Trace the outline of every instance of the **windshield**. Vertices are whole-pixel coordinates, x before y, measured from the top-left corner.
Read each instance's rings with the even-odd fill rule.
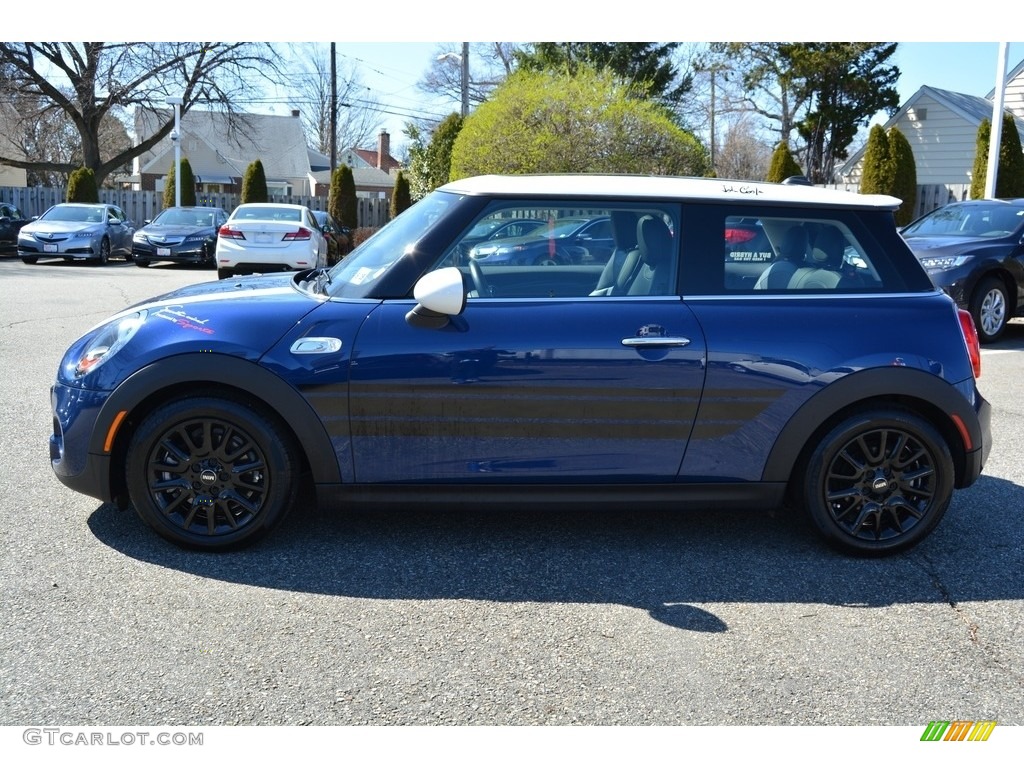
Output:
[[[331,286],[329,290],[333,296],[348,298],[364,298],[372,295],[373,289],[390,268],[406,254],[411,253],[417,244],[445,215],[458,200],[458,196],[435,191],[409,208],[357,247],[354,251],[331,270]]]
[[[988,238],[1003,237],[1017,230],[1024,222],[1024,206],[1000,203],[988,205],[950,205],[935,211],[903,230],[903,236],[950,236]]]
[[[100,223],[104,221],[105,210],[103,206],[78,206],[58,205],[53,207],[40,216],[40,220],[47,220]]]
[[[184,226],[213,227],[215,222],[215,215],[213,211],[192,210],[171,208],[163,210],[151,223],[167,226]]]

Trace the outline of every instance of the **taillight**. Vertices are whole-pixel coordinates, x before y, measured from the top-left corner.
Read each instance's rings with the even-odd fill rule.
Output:
[[[230,225],[224,224],[218,231],[218,236],[227,239],[244,240],[246,239],[243,233]]]
[[[750,241],[756,237],[756,232],[748,229],[736,228],[725,228],[725,241],[730,244],[739,244]]]
[[[310,240],[311,238],[312,232],[304,227],[300,227],[297,231],[286,233],[281,240],[286,241],[291,241]]]
[[[981,357],[980,342],[972,316],[967,310],[957,309],[958,317],[963,336],[971,362],[974,378],[980,378],[981,372]]]

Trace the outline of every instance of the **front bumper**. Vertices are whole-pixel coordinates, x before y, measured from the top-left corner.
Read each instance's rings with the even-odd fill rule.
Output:
[[[63,240],[47,241],[39,240],[34,237],[20,235],[18,241],[18,256],[55,257],[81,259],[88,259],[99,258],[99,251],[102,238],[73,237]]]
[[[172,246],[157,246],[152,244],[133,242],[132,251],[133,259],[137,260],[162,261],[184,263],[207,263],[212,261],[213,245],[207,250],[203,241],[190,242]]]
[[[110,477],[110,452],[95,452],[90,449],[101,409],[111,393],[104,391],[91,391],[72,387],[56,382],[51,388],[51,405],[53,417],[53,431],[49,440],[51,466],[56,476],[64,485],[82,494],[105,501],[112,501]]]

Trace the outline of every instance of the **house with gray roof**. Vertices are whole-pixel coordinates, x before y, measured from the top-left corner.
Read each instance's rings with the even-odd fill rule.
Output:
[[[189,160],[200,194],[239,193],[246,169],[256,158],[262,162],[270,195],[326,196],[330,190],[330,159],[307,146],[298,110],[293,110],[290,116],[246,114],[228,116],[224,113],[192,109],[180,118],[181,157]],[[349,149],[341,153],[336,162],[352,167],[358,196],[390,198],[395,178],[388,172],[367,162],[365,156],[383,157],[397,167],[399,163],[390,156],[388,134],[381,131],[377,151]],[[135,189],[160,191],[174,162],[174,146],[166,137],[149,151],[135,159],[134,172],[129,181]],[[170,111],[137,110],[135,121],[136,137],[140,142],[174,117]]]
[[[925,85],[913,94],[883,126],[886,130],[895,125],[904,134],[913,150],[919,186],[933,185],[946,187],[952,199],[965,199],[971,181],[979,125],[985,120],[991,121],[995,88],[984,97],[949,91]],[[1019,136],[1024,137],[1024,60],[1007,74],[1004,95],[1004,108],[1014,114]],[[865,144],[835,171],[835,182],[855,188],[859,187],[862,163],[866,148]]]

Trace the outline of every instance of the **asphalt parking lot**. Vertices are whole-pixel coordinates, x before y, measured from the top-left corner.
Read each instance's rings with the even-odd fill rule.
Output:
[[[237,553],[206,556],[173,548],[144,527],[136,515],[73,493],[54,478],[48,463],[49,387],[64,347],[93,324],[134,301],[215,276],[212,270],[159,266],[146,270],[118,262],[99,267],[0,258],[0,410],[0,537],[0,725],[516,725],[925,725],[934,720],[996,720],[1001,725],[1024,725],[1024,467],[1020,459],[1024,437],[1024,321],[1014,321],[1004,340],[984,352],[981,390],[993,404],[995,443],[984,476],[975,487],[959,492],[939,529],[915,551],[883,560],[848,559],[825,548],[799,519],[755,513],[670,514],[622,509],[619,513],[445,512],[304,509],[260,546]]]

